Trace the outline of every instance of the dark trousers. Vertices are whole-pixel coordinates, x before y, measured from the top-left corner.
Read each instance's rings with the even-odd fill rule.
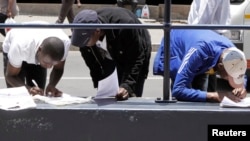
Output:
[[[6,18],[7,20],[7,15],[0,13],[0,23],[5,23]],[[5,32],[4,28],[0,28],[0,32],[4,37],[6,35]]]
[[[217,89],[217,79],[215,74],[211,75],[205,74],[200,74],[202,75],[197,75],[194,79],[192,83],[192,87],[195,89],[198,89],[204,91],[211,92],[215,92]]]
[[[57,23],[63,23],[66,17],[67,17],[69,23],[72,23],[74,19],[74,16],[73,5],[75,1],[76,0],[62,0],[62,3],[59,15],[58,14],[58,18],[56,22]]]
[[[215,74],[213,75],[209,75],[208,78],[208,87],[207,91],[209,92],[213,92],[217,91],[217,78]]]
[[[202,74],[195,76],[195,78],[193,79],[192,86],[191,87],[195,89],[198,89],[203,91],[207,91],[208,87],[209,75],[207,74]]]
[[[23,62],[22,65],[21,70],[17,77],[18,77],[25,82],[26,85],[30,86],[34,86],[33,82],[32,84],[32,79],[34,79],[37,83],[40,88],[44,89],[46,84],[47,70],[47,69],[42,67],[39,65],[32,64],[28,64],[25,62]],[[4,74],[6,74],[6,72],[8,61],[7,53],[3,53],[4,70]],[[6,81],[6,84],[8,88],[12,86]]]

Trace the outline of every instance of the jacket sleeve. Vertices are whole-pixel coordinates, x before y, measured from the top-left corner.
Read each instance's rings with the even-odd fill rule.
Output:
[[[205,66],[206,62],[202,56],[197,49],[190,49],[188,53],[186,54],[176,75],[176,77],[174,83],[172,92],[173,96],[179,100],[184,101],[194,101],[198,102],[199,101],[201,102],[206,101],[206,93],[208,92],[198,90],[191,88],[191,84],[195,76],[200,69]]]
[[[164,38],[162,38],[161,43],[157,51],[156,55],[154,59],[153,68],[153,74],[156,75],[162,75],[163,77],[164,73]]]
[[[146,31],[140,30],[136,30],[132,29],[134,30],[121,30],[120,33],[121,37],[120,38],[121,47],[122,45],[124,52],[126,52],[124,56],[120,58],[124,58],[125,64],[123,67],[123,72],[120,83],[120,87],[122,87],[126,89],[130,94],[134,93],[136,82],[137,84],[138,79],[144,79],[147,77],[148,71],[148,65],[146,64],[149,60],[151,49],[151,42],[149,36]],[[144,71],[146,73],[142,73],[146,76],[139,76],[142,74],[140,73]],[[128,38],[125,41],[124,38]],[[148,54],[146,53],[149,52]]]

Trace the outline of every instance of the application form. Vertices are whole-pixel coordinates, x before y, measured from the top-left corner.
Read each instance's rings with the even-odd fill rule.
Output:
[[[118,79],[117,72],[116,68],[113,73],[104,79],[99,81],[98,83],[98,87],[96,97],[94,98],[100,98],[111,97],[115,97],[118,92],[119,88]]]

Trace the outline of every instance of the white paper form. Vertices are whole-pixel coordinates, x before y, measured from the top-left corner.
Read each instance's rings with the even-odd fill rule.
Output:
[[[250,107],[250,97],[247,97],[243,99],[239,102],[235,102],[230,99],[229,98],[225,96],[221,102],[220,105],[222,107],[242,107],[243,108]]]
[[[60,106],[72,104],[79,104],[91,102],[91,97],[85,98],[74,96],[68,95],[70,94],[63,93],[61,97],[52,97],[37,95],[33,96],[34,101],[35,100],[39,100],[46,103],[53,105]]]
[[[32,108],[36,107],[36,105],[32,97],[29,93],[25,86],[21,86],[23,87],[18,87],[8,88],[0,89],[0,109],[7,110],[20,110],[25,109]]]
[[[98,86],[97,93],[95,98],[99,98],[112,97],[116,96],[117,92],[118,94],[119,86],[118,81],[117,70],[115,69],[113,73],[104,79],[98,82]]]

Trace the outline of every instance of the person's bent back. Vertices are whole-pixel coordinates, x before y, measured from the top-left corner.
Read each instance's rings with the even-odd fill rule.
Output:
[[[206,101],[217,102],[221,101],[224,96],[227,96],[236,101],[246,96],[246,91],[243,85],[244,79],[244,75],[246,71],[246,59],[244,53],[235,47],[235,45],[228,39],[223,36],[218,34],[213,31],[209,30],[171,30],[170,39],[170,76],[172,80],[173,84],[172,92],[173,96],[182,101]],[[233,89],[234,87],[238,91],[230,92],[216,92],[212,93],[206,91],[199,88],[193,87],[196,85],[206,85],[207,81],[202,81],[207,76],[202,74],[206,74],[212,71],[221,76],[221,78],[228,80]],[[164,41],[163,39],[161,45],[157,53],[154,64],[154,74],[159,74],[163,75],[164,67]],[[196,83],[195,85],[194,81],[195,79],[200,79]],[[238,93],[235,97],[233,93]]]

